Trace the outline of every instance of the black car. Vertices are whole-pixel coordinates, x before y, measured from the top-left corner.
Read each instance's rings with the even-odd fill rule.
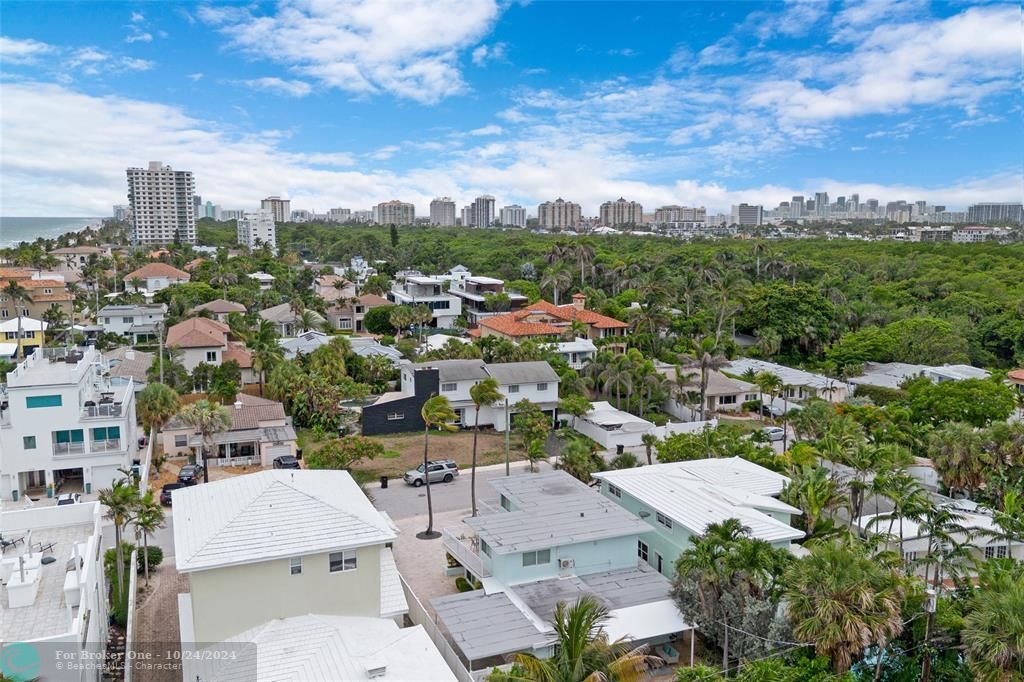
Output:
[[[188,486],[198,484],[203,476],[204,470],[203,466],[199,464],[190,464],[190,465],[183,466],[178,475],[178,482]]]
[[[160,504],[167,506],[172,506],[172,491],[178,489],[186,487],[186,484],[178,482],[180,483],[171,483],[163,485],[160,494]]]
[[[277,456],[273,461],[273,469],[301,469],[298,459],[295,456],[289,455]]]

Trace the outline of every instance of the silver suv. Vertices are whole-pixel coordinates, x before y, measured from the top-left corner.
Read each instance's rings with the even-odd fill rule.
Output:
[[[451,482],[459,473],[458,467],[454,460],[449,459],[445,460],[437,460],[428,462],[429,479],[430,483],[443,482]],[[421,465],[415,469],[407,471],[403,478],[406,484],[416,487],[422,486],[426,481],[426,476],[424,472],[424,465]]]

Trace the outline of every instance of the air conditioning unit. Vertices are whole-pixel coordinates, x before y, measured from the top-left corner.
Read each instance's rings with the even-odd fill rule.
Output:
[[[559,568],[563,570],[570,569],[574,567],[574,559],[570,558],[563,558],[559,560]]]

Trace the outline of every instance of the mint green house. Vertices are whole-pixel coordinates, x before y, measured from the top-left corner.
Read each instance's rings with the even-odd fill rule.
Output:
[[[804,536],[803,532],[790,525],[791,516],[801,514],[800,510],[776,499],[789,478],[743,459],[736,457],[661,464],[630,469],[608,471],[595,474],[600,483],[601,494],[647,524],[652,532],[638,538],[638,556],[669,579],[675,575],[675,563],[679,555],[690,546],[694,537],[700,537],[709,524],[735,517],[749,528],[751,536],[781,548],[788,548],[791,542]]]

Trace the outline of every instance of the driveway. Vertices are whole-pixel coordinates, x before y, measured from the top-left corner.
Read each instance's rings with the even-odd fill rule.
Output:
[[[399,571],[405,579],[412,591],[432,616],[433,610],[429,602],[434,598],[459,592],[455,586],[455,578],[443,575],[447,565],[444,546],[441,539],[423,540],[417,538],[416,534],[426,529],[428,516],[424,515],[395,520],[400,533],[393,545],[393,551]],[[434,528],[439,531],[447,527],[455,526],[469,514],[468,510],[434,513]]]

